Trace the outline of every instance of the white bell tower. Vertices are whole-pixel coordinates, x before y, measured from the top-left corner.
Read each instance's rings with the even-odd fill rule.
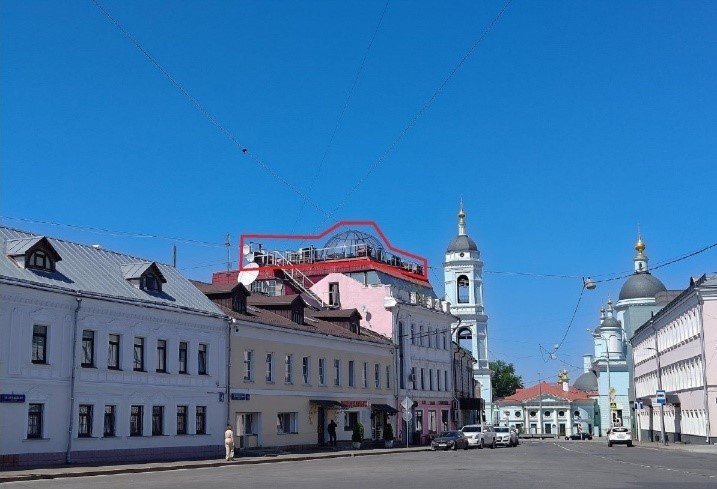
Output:
[[[453,324],[454,340],[463,347],[471,351],[477,362],[474,367],[474,377],[480,391],[480,396],[485,402],[486,421],[492,423],[492,384],[490,375],[488,353],[488,332],[487,325],[488,317],[485,313],[483,302],[483,282],[482,277],[483,263],[480,258],[480,253],[475,242],[468,235],[466,229],[466,214],[461,203],[458,218],[458,233],[447,248],[444,265],[444,279],[446,299],[451,303],[451,313],[460,318],[459,322]]]

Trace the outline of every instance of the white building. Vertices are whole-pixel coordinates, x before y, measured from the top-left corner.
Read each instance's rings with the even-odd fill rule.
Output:
[[[68,463],[213,457],[223,453],[223,432],[227,421],[226,382],[226,353],[228,329],[226,319],[216,306],[172,267],[102,249],[0,227],[0,336],[5,339],[0,345],[0,456],[3,467]]]
[[[466,214],[461,206],[458,216],[458,234],[449,245],[446,251],[444,266],[445,295],[451,306],[451,313],[461,320],[453,324],[455,341],[471,352],[476,360],[474,367],[474,376],[479,386],[480,396],[485,401],[485,410],[488,420],[493,420],[492,407],[492,387],[488,355],[488,317],[485,313],[483,299],[483,282],[482,275],[483,265],[477,245],[466,233]]]

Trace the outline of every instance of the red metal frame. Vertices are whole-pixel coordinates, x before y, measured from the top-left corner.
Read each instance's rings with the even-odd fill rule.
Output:
[[[246,239],[262,239],[307,240],[318,240],[325,237],[337,229],[344,226],[367,226],[373,228],[390,251],[404,255],[420,262],[423,264],[423,273],[420,274],[401,269],[401,272],[409,276],[419,277],[428,282],[428,260],[424,257],[393,246],[386,236],[375,221],[367,220],[343,220],[336,223],[319,234],[313,235],[273,234],[262,234],[258,233],[242,234],[240,237],[238,253],[238,271],[240,272],[244,270],[242,253]],[[321,262],[316,263],[304,264],[295,264],[291,268],[306,268],[320,266]],[[271,265],[264,268],[271,267],[277,269],[290,268],[285,266]],[[366,262],[366,258],[356,258],[348,261]],[[390,267],[391,270],[398,270],[398,267]]]

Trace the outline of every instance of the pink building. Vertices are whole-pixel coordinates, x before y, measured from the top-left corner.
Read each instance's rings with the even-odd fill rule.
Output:
[[[679,441],[695,443],[713,443],[717,438],[717,275],[704,275],[696,280],[691,280],[690,286],[677,297],[636,330],[630,341],[633,347],[635,393],[638,404],[636,411],[638,435],[643,440],[658,440],[662,435],[664,417],[664,432],[669,441]],[[665,391],[664,409],[660,409],[657,391]]]

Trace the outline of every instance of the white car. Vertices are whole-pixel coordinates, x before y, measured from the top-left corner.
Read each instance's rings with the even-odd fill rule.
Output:
[[[608,443],[608,447],[611,447],[615,444],[625,444],[629,447],[633,447],[632,435],[629,429],[625,427],[614,427],[609,430],[607,435]]]
[[[496,435],[491,426],[477,425],[466,425],[461,430],[468,440],[470,447],[474,447],[483,448],[485,447],[496,448]]]
[[[505,446],[509,447],[513,447],[518,445],[518,437],[517,432],[509,427],[501,426],[494,428],[495,434],[496,444]]]

